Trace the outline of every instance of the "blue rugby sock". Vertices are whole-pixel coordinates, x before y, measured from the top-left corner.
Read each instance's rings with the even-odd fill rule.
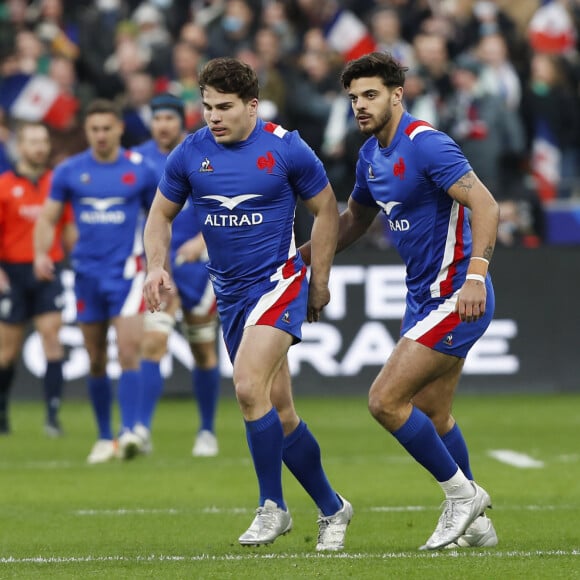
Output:
[[[462,433],[457,423],[456,422],[452,429],[440,438],[463,473],[469,480],[473,480],[473,476],[470,465],[468,448]]]
[[[321,462],[321,454],[319,444],[308,428],[305,422],[301,421],[297,427],[291,434],[284,438],[283,457],[284,463],[306,491],[312,498],[324,516],[332,515],[341,509],[342,503],[328,481]]]
[[[90,398],[98,429],[99,439],[113,439],[111,424],[112,400],[112,387],[109,377],[106,375],[101,377],[89,376],[88,381],[88,389]]]
[[[274,501],[280,509],[287,510],[286,505],[283,499],[282,484],[282,463],[283,429],[276,409],[272,408],[269,412],[258,420],[245,422],[246,434],[258,481],[260,494],[259,505],[263,506],[266,499]]]
[[[141,378],[139,370],[123,370],[118,383],[118,391],[117,395],[120,409],[121,421],[121,430],[129,429],[133,429],[137,421],[137,416],[139,407],[141,400]]]
[[[46,404],[47,416],[48,421],[52,421],[56,420],[61,403],[63,383],[62,360],[56,361],[48,361],[43,383],[45,404]]]
[[[411,414],[406,422],[392,434],[403,446],[415,460],[427,469],[435,478],[439,482],[447,481],[458,471],[458,466],[438,435],[432,422],[424,413],[414,406]]]
[[[200,418],[200,430],[207,430],[213,433],[215,429],[214,425],[219,394],[220,382],[220,374],[219,367],[218,366],[208,369],[194,368],[192,372],[192,384],[194,396],[197,400],[198,410]]]
[[[155,409],[163,391],[163,379],[160,368],[160,362],[149,360],[142,360],[140,367],[142,386],[141,398],[137,417],[137,421],[149,429],[150,429]]]

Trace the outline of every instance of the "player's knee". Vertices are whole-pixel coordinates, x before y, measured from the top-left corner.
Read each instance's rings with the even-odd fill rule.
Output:
[[[256,381],[252,379],[249,375],[245,375],[234,373],[233,379],[236,397],[240,406],[242,409],[253,408],[262,399],[261,390]]]
[[[383,424],[396,414],[396,406],[386,390],[374,387],[369,391],[368,404],[368,408],[370,413],[375,419]]]
[[[159,362],[167,352],[166,344],[165,342],[161,343],[158,341],[148,340],[144,341],[141,347],[141,358],[150,361]]]
[[[175,320],[172,315],[162,311],[151,312],[147,311],[144,317],[144,332],[147,333],[163,334],[169,336],[174,328]]]
[[[192,352],[196,344],[210,343],[215,342],[217,335],[217,320],[215,318],[207,322],[191,324],[184,321],[182,324],[182,331],[192,348]]]

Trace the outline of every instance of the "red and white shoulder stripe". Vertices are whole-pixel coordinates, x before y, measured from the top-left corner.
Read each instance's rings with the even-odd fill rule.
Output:
[[[405,130],[405,134],[412,140],[418,135],[426,131],[436,131],[436,129],[427,122],[419,120],[409,124]]]
[[[268,122],[264,124],[264,130],[273,134],[280,138],[283,138],[284,136],[288,131],[281,126],[271,122]]]

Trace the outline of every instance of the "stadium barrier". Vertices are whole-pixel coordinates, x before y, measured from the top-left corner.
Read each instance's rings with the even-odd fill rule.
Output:
[[[580,384],[577,333],[579,318],[575,307],[580,279],[580,246],[548,247],[534,249],[496,249],[491,268],[496,294],[496,312],[490,327],[467,357],[461,384],[461,391],[505,393],[579,390]],[[303,342],[291,348],[290,363],[296,395],[325,395],[365,393],[397,340],[405,299],[404,268],[393,250],[378,250],[358,247],[337,256],[331,277],[332,298],[320,323],[304,325]],[[65,323],[61,336],[68,354],[64,368],[67,398],[86,398],[85,376],[88,370],[88,357],[82,345],[81,332],[75,324],[74,279],[72,272],[66,270],[62,275],[66,288],[64,317]],[[165,395],[191,395],[189,368],[193,363],[189,347],[180,333],[176,331],[170,336],[169,353],[162,362],[162,371],[166,379]],[[40,378],[45,366],[38,335],[32,331],[26,339],[14,389],[14,398],[41,398]],[[222,391],[225,396],[231,395],[231,367],[221,343]],[[118,376],[114,330],[110,332],[110,373],[113,378]]]

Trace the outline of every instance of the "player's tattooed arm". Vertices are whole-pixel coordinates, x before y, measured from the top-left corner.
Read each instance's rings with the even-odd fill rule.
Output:
[[[472,256],[482,257],[490,261],[494,250],[499,220],[499,206],[490,192],[473,171],[468,171],[449,188],[448,192],[451,197],[469,209],[473,240],[472,245]]]
[[[476,179],[475,175],[473,171],[469,171],[457,181],[455,185],[460,188],[466,193],[473,189]]]

